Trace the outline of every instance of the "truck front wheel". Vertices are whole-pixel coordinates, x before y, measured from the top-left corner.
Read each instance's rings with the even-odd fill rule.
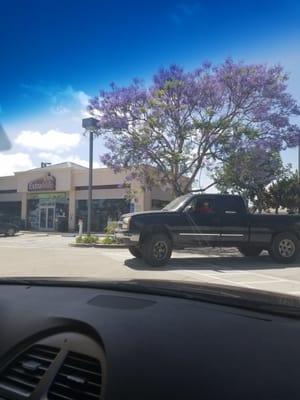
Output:
[[[299,251],[300,246],[299,245],[299,241],[296,236],[291,233],[280,233],[274,237],[270,248],[269,253],[272,258],[278,262],[283,263],[289,263],[293,262],[297,258]]]
[[[162,266],[166,264],[170,258],[172,253],[172,247],[171,242],[167,235],[163,234],[149,234],[146,238],[142,247],[142,253],[144,261],[148,264],[152,266],[157,267]]]
[[[253,246],[240,246],[242,247],[238,247],[238,249],[244,256],[248,257],[252,257],[259,256],[263,250],[262,248]]]
[[[131,254],[135,257],[138,258],[142,258],[142,253],[140,249],[138,248],[140,247],[134,246],[130,246],[128,249]]]

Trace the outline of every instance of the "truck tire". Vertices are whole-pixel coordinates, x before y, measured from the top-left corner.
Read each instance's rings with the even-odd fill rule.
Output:
[[[145,240],[143,245],[142,252],[143,258],[146,263],[154,267],[158,267],[163,266],[167,263],[171,256],[172,252],[172,247],[171,242],[167,235],[163,234],[150,234]]]
[[[299,253],[299,241],[295,235],[288,232],[278,234],[274,237],[269,251],[270,256],[275,260],[280,263],[290,263],[296,260]]]
[[[246,247],[240,246],[242,247],[238,247],[238,249],[240,252],[242,254],[247,257],[252,257],[259,256],[263,250],[264,249],[260,247],[250,246],[244,246]]]
[[[136,258],[142,258],[142,253],[139,247],[135,246],[130,246],[128,249],[131,254]]]

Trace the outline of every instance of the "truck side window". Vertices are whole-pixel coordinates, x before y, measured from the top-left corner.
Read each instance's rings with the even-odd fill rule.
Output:
[[[224,214],[242,214],[246,211],[245,210],[241,201],[239,198],[231,197],[232,198],[227,197],[223,197],[225,198],[220,199],[220,206],[223,211]]]
[[[189,213],[191,213],[195,212],[196,209],[197,199],[195,198],[191,200],[185,208],[185,211]]]
[[[187,207],[187,210],[194,213],[198,215],[211,215],[216,213],[215,205],[214,204],[213,200],[208,198],[202,197],[196,197],[191,201]]]
[[[214,205],[213,207],[212,201],[211,201],[207,199],[199,199],[197,205],[196,212],[199,214],[203,215],[207,215],[214,214],[215,212]]]
[[[203,197],[198,197],[193,200],[191,204],[192,207],[191,207],[196,214],[201,215],[208,215],[215,214],[216,212],[214,201],[211,199]]]

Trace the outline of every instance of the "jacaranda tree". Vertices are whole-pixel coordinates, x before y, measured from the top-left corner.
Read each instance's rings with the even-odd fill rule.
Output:
[[[99,119],[98,134],[103,136],[107,151],[102,157],[103,163],[118,172],[122,168],[128,169],[128,179],[139,179],[146,187],[159,182],[170,185],[176,195],[187,192],[200,169],[215,162],[224,162],[237,150],[255,146],[260,149],[268,151],[277,151],[296,145],[300,131],[299,127],[291,122],[291,118],[300,114],[300,109],[287,90],[288,77],[280,66],[269,66],[258,64],[235,63],[229,59],[222,64],[214,66],[207,62],[194,71],[187,71],[175,65],[167,69],[162,69],[154,76],[151,84],[146,86],[139,80],[134,80],[128,87],[122,87],[112,84],[110,90],[104,91],[90,101],[89,112]]]

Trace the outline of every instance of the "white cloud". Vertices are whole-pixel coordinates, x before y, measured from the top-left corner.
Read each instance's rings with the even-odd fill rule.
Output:
[[[50,112],[55,115],[61,115],[70,114],[79,115],[79,117],[85,116],[87,112],[86,109],[89,102],[90,97],[84,91],[80,90],[76,90],[70,85],[63,87],[55,85],[39,84],[27,85],[29,84],[22,84],[21,87],[26,90],[27,94],[37,94],[45,98],[49,103],[50,108]]]
[[[53,164],[56,164],[68,161],[66,158],[60,155],[48,152],[42,152],[38,154],[38,156],[42,162],[49,162]]]
[[[68,154],[60,155],[54,153],[46,152],[42,152],[38,154],[38,156],[42,162],[51,162],[52,164],[56,164],[64,162],[72,162],[83,166],[88,167],[89,165],[88,161],[81,158],[77,155]],[[99,162],[95,161],[93,163],[93,167],[95,168],[99,168],[102,166]]]
[[[0,154],[0,176],[14,175],[14,172],[32,169],[33,168],[35,167],[29,155],[21,152],[17,152],[19,153],[9,154]]]
[[[76,91],[74,92],[75,98],[76,96],[82,106],[86,108],[89,103],[89,101],[90,97],[83,91],[78,91],[76,92]]]
[[[32,149],[50,151],[64,152],[69,150],[78,146],[81,140],[81,135],[77,133],[66,133],[56,130],[52,129],[44,133],[37,131],[25,130],[20,133],[15,139],[15,143],[24,147],[28,149]]]
[[[82,90],[76,90],[70,85],[65,88],[55,91],[54,90],[50,97],[53,104],[52,111],[57,112],[64,113],[68,113],[72,112],[74,114],[78,114],[81,116],[85,114],[87,106],[88,106],[90,97]]]
[[[70,113],[72,111],[67,107],[65,107],[61,105],[57,106],[54,106],[50,108],[51,113],[55,114],[56,115],[65,115]]]
[[[67,161],[70,161],[86,167],[88,168],[89,166],[89,162],[86,160],[84,160],[77,156],[73,156],[72,158]],[[99,163],[100,162],[94,161],[93,161],[93,168],[99,168],[104,166]]]

